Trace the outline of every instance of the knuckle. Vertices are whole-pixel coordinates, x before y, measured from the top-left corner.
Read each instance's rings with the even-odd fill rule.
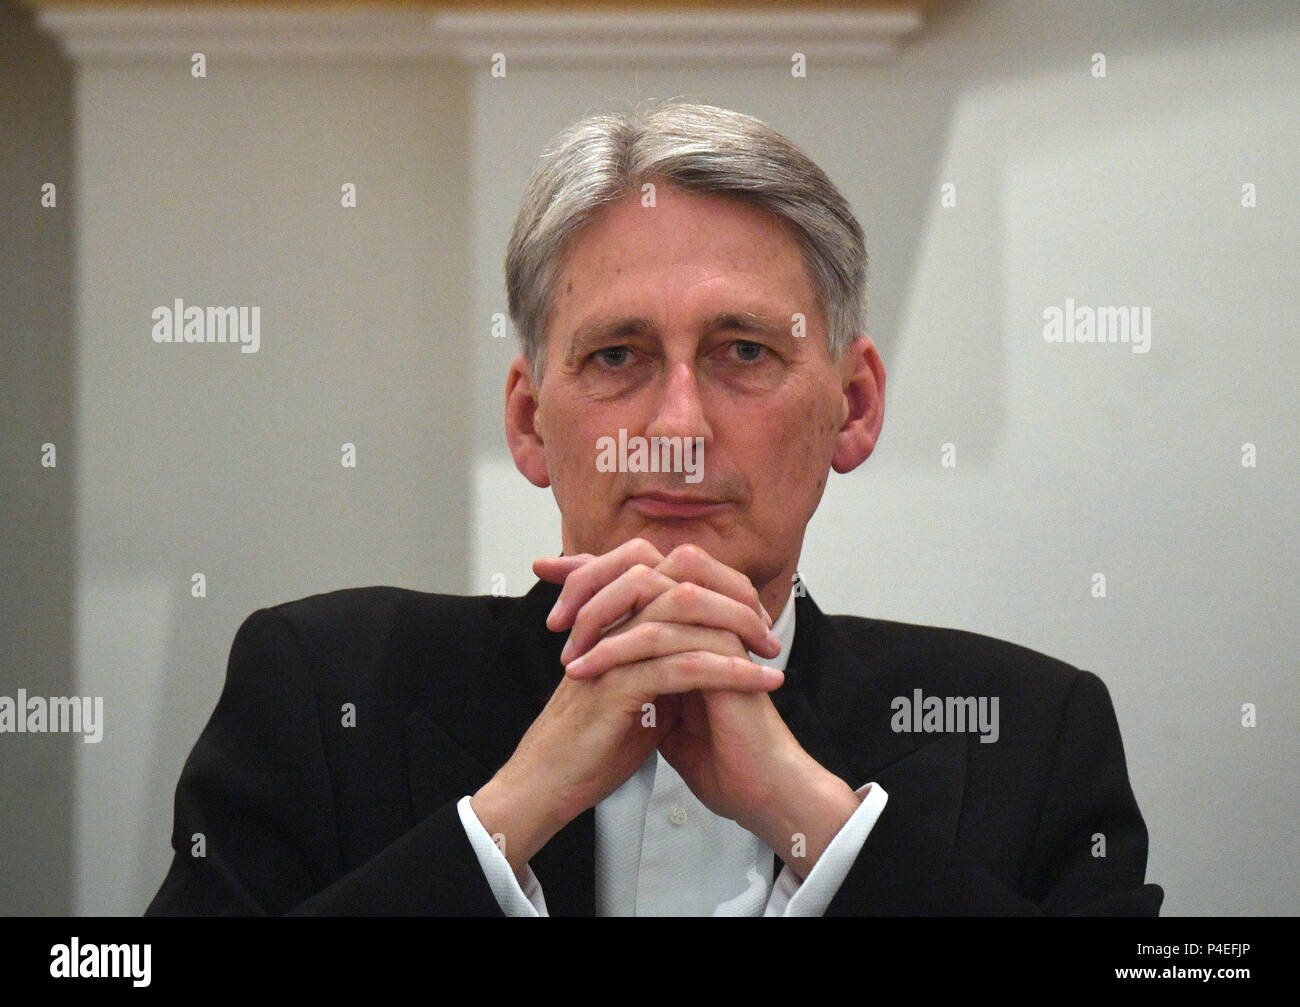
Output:
[[[667,628],[664,624],[655,622],[645,622],[638,626],[632,631],[642,643],[653,646],[665,642],[668,632]]]
[[[703,594],[703,589],[698,585],[692,582],[682,582],[672,589],[676,595],[678,601],[687,605],[692,605],[697,603],[701,598]]]
[[[697,567],[706,555],[703,548],[693,543],[683,543],[674,548],[670,554],[671,558],[690,567]]]
[[[645,563],[639,562],[629,568],[626,575],[635,582],[644,583],[653,578],[654,570]]]
[[[638,537],[629,541],[629,553],[636,556],[643,557],[645,562],[657,562],[662,558],[657,548],[646,539]]]

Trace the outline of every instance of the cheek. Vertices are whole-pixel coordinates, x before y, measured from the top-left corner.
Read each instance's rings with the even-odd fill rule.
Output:
[[[836,428],[835,420],[819,402],[813,406],[803,404],[769,416],[765,424],[771,435],[771,446],[778,451],[778,466],[789,471],[805,471],[828,463],[833,450],[833,434]]]
[[[834,433],[838,425],[822,402],[812,407],[804,399],[802,404],[756,417],[751,429],[764,431],[764,437],[747,439],[751,468],[762,488],[758,493],[767,502],[759,506],[772,509],[778,520],[803,518],[804,502],[819,500],[825,484],[834,449]]]
[[[595,464],[598,454],[596,445],[600,434],[589,423],[585,425],[579,415],[556,417],[558,434],[548,447],[548,464],[559,476],[558,481],[564,485],[574,487],[584,497],[593,496],[592,490],[600,490],[599,481],[617,478],[609,473],[600,472]]]

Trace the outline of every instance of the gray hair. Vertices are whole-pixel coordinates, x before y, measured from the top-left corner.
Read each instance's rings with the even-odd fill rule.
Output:
[[[863,233],[846,200],[822,170],[789,140],[758,119],[723,108],[671,99],[624,113],[591,114],[561,132],[545,147],[534,168],[509,242],[505,264],[508,307],[536,385],[540,385],[545,363],[545,335],[566,240],[594,216],[599,208],[654,179],[664,179],[684,190],[742,198],[792,224],[811,282],[827,320],[830,356],[838,362],[854,338],[865,334],[867,257]]]

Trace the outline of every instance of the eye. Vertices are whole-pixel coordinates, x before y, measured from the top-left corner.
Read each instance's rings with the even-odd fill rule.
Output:
[[[613,346],[602,348],[591,355],[608,366],[617,368],[626,361],[630,348],[626,346]]]
[[[737,341],[732,344],[736,349],[740,359],[747,362],[754,362],[758,360],[765,348],[762,344],[749,341]]]

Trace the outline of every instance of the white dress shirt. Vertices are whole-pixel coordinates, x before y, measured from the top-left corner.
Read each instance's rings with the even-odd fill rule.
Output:
[[[595,897],[598,916],[818,916],[824,913],[854,862],[889,797],[877,783],[867,783],[856,792],[862,804],[831,841],[803,882],[787,864],[773,883],[773,852],[761,840],[732,820],[715,815],[703,805],[658,751],[652,752],[634,774],[595,808]],[[457,803],[460,819],[499,907],[506,916],[548,916],[543,891],[530,866],[524,867],[522,884],[471,808],[468,794]],[[794,636],[795,608],[793,592],[772,628],[782,647],[775,659],[748,655],[757,663],[785,669]]]

